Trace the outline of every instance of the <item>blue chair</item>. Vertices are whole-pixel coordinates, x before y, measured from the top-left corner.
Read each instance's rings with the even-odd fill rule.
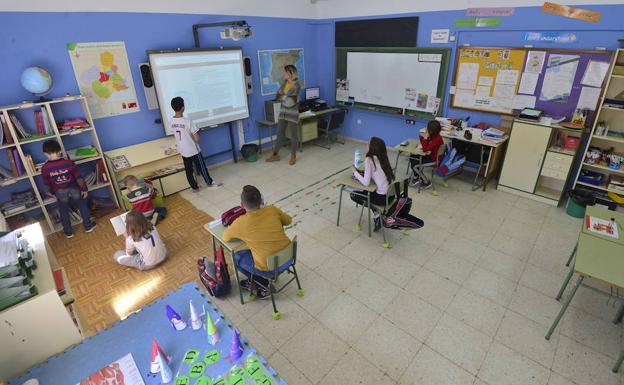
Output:
[[[280,319],[281,315],[276,306],[274,294],[281,292],[285,288],[293,281],[296,281],[298,287],[297,296],[304,296],[304,290],[301,286],[296,269],[297,245],[297,239],[296,235],[288,246],[267,259],[269,270],[265,271],[254,269],[251,272],[250,280],[252,285],[257,285],[270,292],[273,309],[273,318],[276,320]],[[283,273],[291,274],[294,276],[277,288],[279,278]],[[253,279],[255,275],[265,278],[269,281],[268,286],[264,286]],[[253,296],[249,297],[253,300]]]

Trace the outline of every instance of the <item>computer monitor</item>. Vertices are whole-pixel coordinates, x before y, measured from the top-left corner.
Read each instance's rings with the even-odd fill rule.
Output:
[[[305,90],[305,94],[306,100],[312,100],[319,99],[320,97],[320,87],[313,87],[311,88],[306,88]]]

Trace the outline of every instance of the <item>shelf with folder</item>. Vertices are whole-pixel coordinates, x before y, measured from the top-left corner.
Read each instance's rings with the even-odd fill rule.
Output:
[[[65,136],[69,136],[78,135],[87,132],[92,131],[95,129],[92,127],[87,127],[83,128],[66,130],[59,129],[59,134],[61,137]]]
[[[618,194],[623,194],[623,191],[615,189],[611,189],[609,188],[605,185],[594,185],[592,184],[579,181],[577,184],[580,185],[588,187],[597,189],[603,191],[610,192]]]
[[[35,135],[24,138],[22,138],[18,140],[21,145],[45,140],[50,139],[55,137],[55,134],[51,133],[52,134],[42,135]]]
[[[7,218],[13,217],[42,207],[40,205],[37,201],[34,206],[28,207],[25,208],[11,213],[9,214],[4,214],[4,217]]]
[[[110,186],[112,184],[109,182],[105,182],[103,183],[99,183],[88,186],[88,190],[89,192]],[[56,202],[58,200],[54,197],[50,197],[45,199],[44,200],[44,205],[48,205]]]
[[[595,164],[591,164],[583,162],[583,167],[593,168],[596,169],[604,171],[610,173],[624,175],[624,169],[614,169],[604,166]]]
[[[2,149],[11,148],[16,146],[16,144],[12,143],[8,143],[10,144],[6,144],[0,145],[0,149]]]
[[[599,135],[595,135],[591,138],[593,139],[597,139],[607,141],[615,142],[620,143],[624,143],[624,137],[610,136]]]
[[[28,175],[23,175],[16,177],[7,179],[0,181],[0,186],[7,186],[28,178]]]

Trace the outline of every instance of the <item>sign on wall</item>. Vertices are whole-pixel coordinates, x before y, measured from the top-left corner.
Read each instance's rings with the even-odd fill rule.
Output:
[[[67,43],[67,47],[77,83],[81,94],[86,97],[93,118],[102,118],[140,111],[124,42]]]

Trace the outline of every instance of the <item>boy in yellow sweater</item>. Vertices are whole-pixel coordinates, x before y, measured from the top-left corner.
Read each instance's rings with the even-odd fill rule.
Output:
[[[261,193],[255,186],[245,185],[241,194],[241,205],[248,213],[238,218],[224,231],[223,240],[227,242],[233,239],[243,240],[249,249],[239,251],[234,254],[234,261],[239,271],[250,278],[252,272],[258,271],[265,272],[269,270],[267,258],[288,246],[290,242],[284,231],[283,226],[291,224],[293,218],[273,205],[263,206]],[[268,280],[255,274],[253,279],[263,286],[268,288]],[[270,293],[266,290],[262,289],[257,292],[257,298],[270,298]],[[251,287],[251,283],[248,278],[240,282],[242,287],[248,291]]]

